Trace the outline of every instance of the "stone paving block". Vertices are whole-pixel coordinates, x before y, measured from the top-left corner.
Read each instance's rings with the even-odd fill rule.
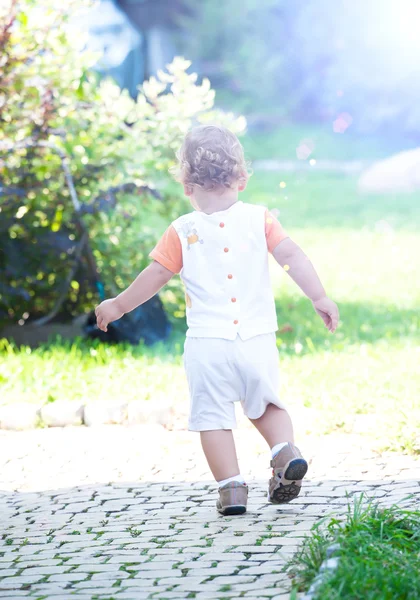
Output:
[[[27,533],[22,533],[18,534],[14,533],[13,537],[13,541],[19,543],[17,544],[21,544],[23,543],[33,545],[46,544],[48,538],[45,536],[31,536],[26,532]]]
[[[71,557],[82,553],[83,548],[81,548],[77,543],[67,542],[62,545],[58,544],[52,545],[55,549],[52,553],[53,557],[58,555],[62,557],[62,559]],[[92,548],[92,555],[98,553],[102,553],[104,548],[99,543],[93,542],[88,546]],[[47,554],[43,555],[47,557]]]
[[[35,555],[28,553],[28,555],[24,557],[29,560],[33,559],[38,560],[54,560],[54,559],[58,553],[59,555],[59,550],[55,548],[51,549],[47,546],[46,550],[42,550]]]
[[[16,403],[0,407],[0,429],[19,430],[30,429],[36,426],[38,419],[38,411],[39,407],[37,405],[30,403]]]
[[[17,567],[12,569],[8,568],[4,568],[6,569],[0,568],[0,578],[10,576],[15,576],[18,571]],[[1,584],[0,587],[1,589]]]
[[[296,537],[283,536],[279,536],[277,537],[269,538],[262,540],[262,546],[295,546],[299,544]]]
[[[26,576],[18,576],[6,577],[1,580],[1,587],[5,589],[10,589],[22,587],[22,586],[35,583],[39,581],[43,576],[34,576],[28,575]]]
[[[84,562],[78,565],[72,572],[77,573],[81,572],[82,573],[87,573],[89,574],[94,573],[109,572],[112,567],[107,564],[91,564]],[[65,565],[70,565],[71,561],[67,561]],[[71,566],[75,566],[72,563]]]
[[[289,580],[286,573],[284,566],[282,572],[277,572],[274,574],[261,576],[260,580],[264,587],[268,587],[283,588],[289,585]]]
[[[109,542],[99,547],[97,551],[101,551],[104,553],[110,553],[114,556],[116,551],[121,552],[136,552],[141,553],[142,551],[149,552],[158,548],[158,544],[154,542],[142,541],[138,539],[134,542],[125,542],[124,544]],[[121,545],[124,547],[120,549]]]
[[[80,502],[68,504],[59,508],[57,514],[73,513],[77,514],[85,510],[96,507],[98,505],[92,501],[86,502]]]
[[[69,566],[65,565],[61,566],[37,566],[30,568],[25,568],[21,575],[24,576],[29,575],[33,576],[37,575],[40,578],[46,575],[65,574],[69,570]]]
[[[238,548],[232,548],[232,546],[224,544],[223,540],[219,541],[217,540],[210,546],[200,546],[195,548],[190,546],[187,551],[195,550],[199,553],[204,555],[211,554],[215,552],[226,553],[235,552]]]
[[[212,568],[216,561],[202,560],[204,561],[198,560],[194,561],[187,561],[180,564],[179,567],[181,570],[184,569],[207,569]],[[206,558],[207,560],[208,556],[208,554]]]
[[[14,544],[13,543],[10,547],[15,549],[18,548],[16,555],[31,555],[31,556],[39,550],[43,551],[42,550],[45,546],[41,545],[21,546]]]
[[[64,563],[72,567],[86,564],[87,568],[90,567],[98,567],[103,566],[107,557],[102,555],[98,557],[93,556],[93,554],[88,554],[78,553],[77,555],[71,556],[66,555],[67,561]]]
[[[247,584],[254,583],[258,577],[247,575],[243,575],[241,570],[239,575],[221,576],[217,576],[212,580],[214,583],[218,583],[222,586],[227,585],[232,585],[235,587],[241,584]]]
[[[92,600],[92,597],[97,598],[104,600],[113,600],[118,598],[118,593],[119,587],[107,586],[93,588],[90,592],[86,589],[82,589],[75,592],[68,598],[71,599],[78,598],[82,597],[86,599]],[[132,599],[135,600],[135,598]]]
[[[235,598],[237,597],[235,592],[229,592],[217,593],[209,591],[202,591],[198,593],[197,593],[195,597],[198,600],[219,600],[223,593],[223,598]]]
[[[76,598],[79,600],[92,600],[92,595],[90,594],[81,594],[79,593],[75,594],[74,591],[64,590],[63,590],[61,594],[52,596],[51,597],[48,593],[47,599],[51,600],[52,597],[55,600],[70,600]],[[106,599],[109,600],[109,594]]]
[[[96,573],[92,575],[91,580],[97,582],[106,580],[107,581],[112,581],[128,579],[131,576],[127,572],[116,569],[117,570],[110,570]]]
[[[208,593],[213,592],[220,592],[220,585],[213,582],[208,582],[199,584],[194,582],[191,583],[187,576],[183,581],[177,588],[180,592],[196,592],[197,594],[200,592],[204,592]],[[185,597],[181,595],[181,599]]]
[[[123,502],[125,501],[115,500],[108,500],[104,502],[104,503],[101,507],[103,511],[109,512],[113,511],[118,512],[124,509],[125,505],[126,507],[128,505]]]
[[[167,591],[165,590],[162,594],[162,598],[165,598],[165,600],[184,600],[185,596],[185,594],[180,596],[180,592],[175,589],[171,591]],[[123,597],[128,599],[126,600],[133,600],[133,595],[127,596],[122,595],[118,595],[118,598]],[[136,591],[135,600],[137,600],[138,596]],[[148,600],[150,597],[148,594],[146,597]],[[213,594],[213,600],[216,600],[216,598]],[[156,600],[159,600],[159,598],[155,596]],[[133,592],[135,591],[134,589]]]
[[[246,595],[241,597],[247,597],[247,600],[261,600],[261,596],[258,596],[254,595],[258,592],[249,592],[245,594]],[[289,600],[289,595],[287,595],[287,599]],[[241,598],[240,596],[236,598]],[[250,594],[252,595],[247,595]]]
[[[143,555],[138,552],[126,552],[124,551],[120,554],[116,555],[112,555],[106,564],[112,565],[115,564],[122,564],[126,562],[140,562],[138,563],[146,562],[148,559],[147,555]],[[142,560],[144,556],[146,560]]]
[[[329,504],[340,503],[342,502],[343,498],[339,497],[339,498],[330,496],[326,494],[325,496],[316,496],[310,495],[306,496],[299,496],[294,502],[294,506],[313,504],[317,504],[324,505],[328,506]]]
[[[245,553],[258,554],[263,554],[267,552],[267,549],[261,546],[241,546],[240,550]]]
[[[302,510],[304,511],[305,515],[305,516],[309,516],[316,515],[314,516],[325,515],[329,512],[332,512],[331,506],[323,505],[318,506],[316,505],[306,505]]]
[[[271,549],[272,550],[270,553],[264,554],[254,554],[249,557],[246,562],[247,566],[256,566],[260,564],[263,564],[267,562],[282,562],[282,554],[280,554],[280,550],[276,550],[271,548],[267,548],[268,553]]]
[[[84,408],[83,420],[85,425],[89,427],[108,424],[120,424],[127,418],[127,403],[119,402],[103,402],[93,401],[86,404]]]
[[[88,581],[77,582],[72,584],[72,590],[78,593],[86,593],[84,594],[93,593],[107,593],[113,596],[119,588],[114,587],[110,582],[102,581],[96,581],[86,580]],[[122,582],[125,586],[129,585],[129,580],[125,580]]]
[[[258,539],[265,533],[262,531],[256,531],[253,535],[235,536],[232,537],[226,536],[223,537],[223,543],[232,547],[239,548],[239,549],[243,546],[256,545]]]
[[[53,594],[71,594],[66,588],[66,584],[61,584],[46,582],[47,583],[35,584],[31,586],[32,598],[35,593],[35,597],[46,595]]]
[[[226,591],[225,589],[225,591],[221,591],[208,595],[207,594],[202,592],[195,597],[200,598],[212,598],[212,600],[219,600],[219,598],[233,600],[241,598],[238,596],[236,591],[230,590]]]
[[[172,569],[173,565],[174,565],[174,561],[166,561],[168,562],[160,561],[155,563],[153,561],[149,562],[143,563],[140,566],[139,571],[142,571],[141,572],[150,570],[155,571],[159,571],[157,570],[163,571],[168,569]]]
[[[233,561],[238,562],[244,561],[246,559],[246,555],[242,552],[233,551],[231,552],[227,552],[211,551],[202,556],[198,561],[202,560],[203,561],[216,561],[229,562]]]
[[[64,582],[68,583],[73,582],[79,582],[83,580],[88,576],[87,572],[83,573],[70,573],[58,574],[52,575],[49,579],[49,581],[54,582]]]
[[[50,427],[61,427],[71,425],[81,425],[83,418],[83,405],[79,404],[76,402],[62,400],[64,401],[56,401],[52,403],[45,404],[40,411],[40,415],[43,422]]]
[[[279,591],[278,588],[263,588],[259,593],[259,597],[262,598],[267,597],[271,598],[275,597],[279,595]],[[244,597],[247,598],[256,596],[254,591],[250,591],[245,593]],[[289,595],[288,598],[290,597]]]
[[[203,548],[207,547],[207,542],[204,540],[190,540],[177,541],[176,538],[174,540],[170,540],[167,544],[168,548],[172,548],[176,549],[181,548],[186,548],[190,549],[194,547],[203,547]]]
[[[251,595],[260,594],[258,595],[264,596],[265,590],[272,590],[272,592],[266,595],[274,595],[285,591],[285,587],[283,586],[281,581],[273,583],[267,582],[259,579],[252,583],[242,583],[235,586],[235,590],[238,594],[242,594],[246,595],[247,593]],[[285,585],[291,585],[288,581]]]
[[[8,600],[9,599],[26,597],[27,598],[31,597],[30,595],[30,591],[16,590],[8,590],[7,593],[7,598],[5,595],[4,598]]]
[[[75,593],[73,590],[73,594],[69,597],[73,599],[76,598],[79,600],[81,599],[84,600],[92,600],[92,595],[91,593],[83,594],[83,593],[79,591]],[[101,600],[110,600],[110,595],[105,593],[104,595],[100,594],[97,594],[97,598]],[[112,597],[114,597],[116,593],[114,593]],[[48,600],[50,600],[49,597]]]
[[[185,576],[181,573],[180,577],[173,577],[170,572],[168,572],[159,577],[159,585],[168,587],[177,586],[176,589],[177,589],[186,582],[192,585],[198,585],[204,582],[208,579],[207,576],[197,576],[194,574]]]
[[[158,563],[159,562],[169,562],[173,561],[175,563],[179,563],[183,561],[189,561],[193,559],[199,555],[193,554],[186,554],[182,553],[182,554],[171,552],[163,554],[155,554],[156,550],[152,550],[144,557],[148,560],[152,559],[152,562]]]
[[[126,591],[118,592],[119,593],[114,596],[119,599],[130,600],[149,600],[152,595],[148,592],[144,592],[143,588],[139,587],[140,588],[132,588],[131,591],[127,592]],[[169,592],[164,592],[164,596],[169,598],[172,596],[168,596]],[[109,596],[108,598],[105,600],[109,600]]]
[[[155,586],[152,579],[146,582],[148,583],[143,583],[138,580],[132,579],[123,582],[121,589],[130,590],[133,588],[135,589],[140,588],[144,592],[148,591],[150,595],[151,594],[156,594],[166,590],[167,586],[159,584],[160,582]],[[113,588],[115,594],[116,588]]]
[[[256,575],[258,576],[266,574],[271,574],[276,571],[280,571],[282,567],[279,563],[276,567],[276,563],[272,564],[252,567],[246,568],[241,571],[241,575]]]
[[[237,565],[234,563],[226,563],[230,566],[225,566],[226,562],[224,565],[219,565],[215,567],[211,567],[207,569],[202,569],[200,568],[194,569],[193,574],[194,576],[211,577],[226,575],[231,575],[237,571]]]

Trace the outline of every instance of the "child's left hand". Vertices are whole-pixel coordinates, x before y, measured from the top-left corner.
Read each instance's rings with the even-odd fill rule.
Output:
[[[100,330],[107,332],[107,328],[109,323],[113,321],[117,320],[122,317],[124,313],[118,305],[115,298],[104,300],[99,306],[96,307],[95,312],[97,320],[97,325]]]
[[[319,300],[312,302],[316,312],[320,315],[329,331],[332,333],[336,330],[339,320],[339,313],[337,305],[329,298],[325,296]]]

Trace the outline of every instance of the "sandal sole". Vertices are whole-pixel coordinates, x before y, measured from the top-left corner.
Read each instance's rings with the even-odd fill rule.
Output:
[[[224,516],[237,515],[242,514],[246,512],[246,506],[242,505],[230,505],[232,506],[228,506],[221,508],[217,508],[218,512]]]
[[[278,488],[273,491],[270,500],[271,503],[276,504],[285,504],[290,502],[298,496],[301,490],[301,486],[297,486],[297,485],[293,483],[285,486],[280,483]]]
[[[301,490],[301,485],[296,485],[296,481],[302,480],[306,474],[308,469],[308,463],[302,458],[297,458],[291,460],[283,476],[278,483],[278,487],[272,491],[271,496],[268,497],[268,501],[274,504],[283,504],[288,503],[297,497]]]
[[[308,470],[308,465],[306,461],[302,458],[298,458],[292,460],[289,464],[285,472],[283,477],[283,481],[295,481],[303,479],[306,474]]]

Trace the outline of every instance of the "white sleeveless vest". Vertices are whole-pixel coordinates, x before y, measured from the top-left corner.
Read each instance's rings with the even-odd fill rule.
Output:
[[[261,334],[277,331],[277,320],[268,267],[268,252],[265,231],[265,207],[243,203],[239,201],[226,210],[209,214],[196,211],[178,218],[173,224],[182,244],[183,267],[180,274],[186,290],[188,337],[213,337],[233,340],[239,335],[244,341]]]

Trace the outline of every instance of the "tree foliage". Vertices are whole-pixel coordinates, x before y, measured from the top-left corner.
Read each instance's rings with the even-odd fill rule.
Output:
[[[178,37],[178,42],[182,51],[188,56],[196,60],[201,72],[210,76],[214,85],[224,90],[228,102],[234,101],[247,111],[257,111],[272,103],[276,96],[280,94],[276,109],[281,114],[287,114],[293,101],[293,96],[286,97],[283,92],[291,92],[291,74],[288,70],[291,48],[285,43],[290,10],[284,10],[285,0],[244,0],[239,3],[235,0],[226,0],[219,2],[204,0],[198,3],[193,0],[184,0],[186,11],[177,19],[182,33]]]
[[[11,11],[3,14],[0,26],[0,144],[0,174],[3,186],[0,190],[0,265],[2,276],[0,284],[0,322],[9,319],[20,321],[47,313],[57,300],[62,283],[73,267],[80,234],[75,221],[70,191],[65,179],[61,155],[66,157],[101,277],[109,294],[125,287],[148,261],[147,255],[170,220],[189,209],[180,186],[171,180],[167,170],[174,162],[174,153],[186,131],[197,121],[222,120],[238,131],[244,128],[244,120],[213,111],[214,94],[207,79],[197,84],[197,76],[187,72],[190,62],[177,57],[165,72],[145,83],[135,102],[111,80],[100,80],[91,68],[97,58],[84,52],[75,43],[70,16],[88,4],[82,0],[72,0],[63,5],[49,0],[21,0],[12,4]],[[94,294],[84,259],[71,279],[65,312],[73,314],[92,307]],[[166,293],[173,312],[182,311],[179,287],[177,283]],[[112,193],[122,187],[123,193]]]
[[[355,0],[351,2],[327,0],[246,0],[202,1],[183,0],[189,11],[178,20],[182,31],[178,42],[184,54],[196,60],[201,73],[210,75],[215,88],[223,88],[229,102],[235,101],[242,109],[252,113],[271,111],[279,119],[320,121],[332,120],[342,112],[349,114],[355,127],[365,132],[385,128],[420,135],[420,64],[419,59],[420,47],[414,0],[402,0],[399,4],[391,0]]]

